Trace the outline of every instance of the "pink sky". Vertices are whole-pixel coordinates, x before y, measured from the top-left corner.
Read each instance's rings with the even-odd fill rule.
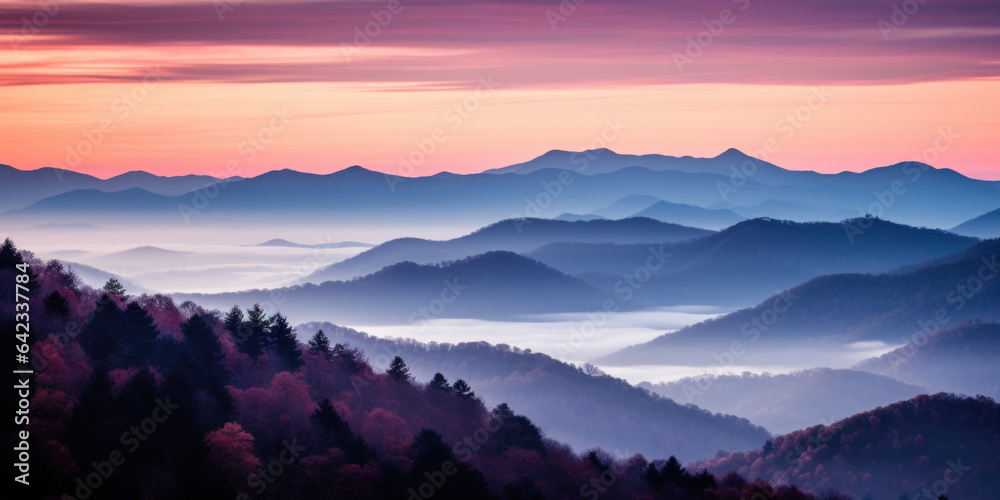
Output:
[[[328,173],[354,164],[390,173],[410,173],[399,158],[417,158],[411,174],[478,171],[524,161],[552,149],[578,150],[601,145],[623,153],[713,156],[732,146],[753,154],[769,142],[776,145],[767,159],[786,168],[824,171],[861,170],[917,158],[979,178],[1000,179],[996,139],[1000,134],[1000,10],[990,1],[926,2],[904,19],[893,11],[893,1],[696,0],[619,2],[588,0],[571,11],[558,2],[378,1],[245,1],[220,14],[211,3],[191,0],[86,2],[47,0],[48,13],[37,2],[0,6],[0,50],[1,162],[23,169],[62,166],[104,177],[139,169],[165,175],[225,172],[227,164],[246,176],[281,168]],[[608,119],[625,125],[613,141],[601,144]],[[375,35],[355,46],[356,31],[367,27]],[[690,38],[703,41],[684,60]]]

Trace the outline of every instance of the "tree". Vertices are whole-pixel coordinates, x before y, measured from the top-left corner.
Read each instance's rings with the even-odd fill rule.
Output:
[[[111,277],[105,284],[103,287],[103,291],[107,293],[113,297],[117,297],[123,299],[128,299],[127,291],[120,281],[115,277]]]
[[[330,359],[333,354],[330,345],[330,341],[323,331],[319,330],[312,338],[308,343],[308,347],[309,353],[314,355],[321,354],[328,360]]]
[[[13,267],[13,265],[23,263],[22,257],[14,244],[10,238],[6,238],[0,248],[0,265]]]
[[[361,437],[353,433],[349,425],[339,414],[328,399],[324,399],[311,416],[311,420],[319,426],[321,438],[327,449],[331,447],[337,447],[345,453],[348,462],[361,465],[367,460],[374,457],[373,453]]]
[[[254,453],[254,438],[252,434],[245,432],[238,423],[228,422],[220,429],[211,432],[206,435],[205,440],[209,450],[208,461],[225,475],[233,487],[238,489],[244,486],[250,474],[261,465],[260,460]]]
[[[416,486],[426,481],[431,474],[440,473],[444,464],[450,468],[454,467],[455,472],[435,493],[435,498],[440,500],[463,499],[488,499],[492,497],[484,477],[481,472],[467,463],[457,460],[450,446],[445,443],[440,434],[433,430],[424,428],[416,436],[411,446],[412,465],[408,479],[410,485]]]
[[[245,335],[237,339],[239,350],[248,355],[255,360],[262,354],[266,344],[266,338],[268,326],[268,322],[266,314],[259,304],[255,304],[247,313],[247,317]]]
[[[43,303],[46,312],[50,315],[63,319],[67,318],[70,313],[70,308],[69,304],[63,296],[57,291],[53,291],[43,299]]]
[[[457,395],[464,398],[470,399],[475,397],[475,393],[471,391],[471,387],[462,379],[458,379],[453,385],[452,388]]]
[[[123,346],[125,349],[123,361],[129,364],[136,365],[148,364],[154,354],[159,333],[152,317],[137,302],[130,302],[123,313],[120,334]]]
[[[224,329],[229,332],[234,341],[234,342],[241,343],[247,332],[243,311],[236,305],[227,313],[224,319]]]
[[[120,352],[120,339],[118,333],[120,326],[121,312],[106,292],[98,301],[92,319],[83,329],[78,337],[80,345],[93,362],[95,366],[108,364],[113,356]]]
[[[278,312],[269,319],[268,342],[269,349],[278,356],[284,369],[290,371],[297,371],[304,363],[295,335],[294,329],[288,323],[286,318]]]
[[[434,375],[432,379],[429,383],[429,387],[437,390],[446,391],[450,391],[450,388],[447,379],[439,372]]]
[[[387,372],[393,379],[401,381],[409,381],[412,377],[409,372],[409,370],[404,361],[400,356],[395,356],[391,362]]]
[[[224,387],[228,382],[228,373],[223,365],[224,355],[220,341],[202,315],[195,315],[181,325],[181,331],[189,345],[192,353],[199,364],[221,387],[224,392]]]

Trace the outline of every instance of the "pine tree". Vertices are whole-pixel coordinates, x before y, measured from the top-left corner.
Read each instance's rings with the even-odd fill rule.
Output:
[[[121,312],[110,298],[108,294],[104,294],[98,302],[92,319],[83,329],[78,337],[80,345],[95,365],[108,365],[114,355],[118,354],[121,348],[120,339],[118,333],[121,326]]]
[[[266,314],[259,304],[256,304],[247,312],[246,333],[239,345],[239,350],[247,354],[254,360],[258,359],[266,346],[268,325]]]
[[[319,330],[308,343],[308,347],[309,353],[314,355],[318,354],[322,354],[327,360],[331,359],[332,352],[329,339],[322,330]]]
[[[409,372],[409,370],[404,361],[400,356],[395,356],[391,362],[387,372],[393,379],[401,381],[409,381],[412,377]]]
[[[220,382],[224,385],[228,382],[228,372],[223,365],[224,355],[221,343],[203,316],[195,315],[181,325],[181,330],[186,340],[190,345],[192,352],[204,370],[218,377]]]
[[[242,343],[247,333],[246,323],[243,312],[238,305],[234,305],[224,318],[224,329],[229,332],[232,339],[238,344]]]
[[[440,434],[433,430],[424,428],[415,436],[411,449],[412,466],[410,470],[409,484],[417,485],[427,480],[427,475],[441,470],[442,464],[448,462],[457,465],[455,473],[435,492],[435,498],[440,500],[463,499],[488,499],[492,497],[486,482],[485,478],[479,470],[465,462],[457,460],[452,450],[443,440]]]
[[[17,264],[23,263],[22,257],[16,247],[10,238],[6,238],[0,248],[0,264],[3,268],[12,267]]]
[[[279,358],[284,369],[290,371],[296,371],[305,363],[301,358],[302,354],[299,348],[293,328],[288,323],[286,318],[278,312],[269,319],[268,340],[269,350],[275,353]]]
[[[71,451],[78,463],[89,463],[101,455],[106,456],[109,443],[117,443],[122,424],[118,415],[109,414],[114,404],[112,392],[113,385],[105,365],[97,364],[94,369],[80,396],[67,425],[67,434]]]
[[[216,422],[216,425],[222,425],[233,411],[234,403],[231,395],[226,387],[229,381],[229,374],[223,363],[225,357],[220,341],[202,315],[195,315],[181,325],[181,330],[188,344],[188,349],[198,365],[199,383],[207,388],[217,401],[221,410],[221,422]]]
[[[345,453],[348,463],[362,464],[370,458],[374,457],[374,453],[365,443],[363,439],[352,432],[349,425],[339,414],[328,399],[324,399],[311,416],[312,421],[319,426],[321,437],[327,449],[334,447],[341,449]]]
[[[118,297],[126,300],[129,298],[126,290],[124,286],[114,276],[107,281],[103,287],[103,291],[107,293],[113,297]]]
[[[452,388],[458,396],[465,398],[470,399],[475,397],[475,393],[471,391],[471,387],[462,379],[458,379],[453,385]]]
[[[428,386],[437,390],[446,391],[450,391],[450,387],[446,378],[442,374],[438,372],[433,377]]]
[[[130,302],[122,315],[122,322],[120,335],[124,349],[123,361],[130,365],[144,365],[149,363],[156,349],[159,332],[152,317],[137,302]]]
[[[63,296],[57,291],[53,291],[43,299],[43,303],[46,313],[52,316],[64,319],[68,317],[70,313],[70,308],[69,304]]]

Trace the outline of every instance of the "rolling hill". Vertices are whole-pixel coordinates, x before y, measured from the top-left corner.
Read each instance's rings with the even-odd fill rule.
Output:
[[[734,342],[744,346],[756,343],[755,349],[747,349],[744,360],[774,354],[761,347],[782,348],[805,346],[821,349],[824,343],[847,344],[860,341],[907,342],[923,334],[923,328],[952,326],[964,320],[1000,321],[1000,252],[988,247],[979,247],[982,252],[944,264],[927,266],[903,274],[839,274],[822,276],[773,296],[754,307],[741,310],[661,336],[647,343],[627,348],[602,358],[599,362],[611,364],[648,364],[689,363],[693,354],[705,360],[707,349],[724,350]]]
[[[942,391],[975,395],[981,394],[996,399],[1000,398],[1000,326],[996,323],[971,323],[934,331],[927,336],[919,336],[903,346],[882,356],[864,361],[855,365],[854,369],[892,377],[911,383],[927,387],[933,391]]]
[[[639,386],[681,403],[691,403],[710,411],[739,416],[765,427],[772,432],[781,434],[823,423],[828,424],[870,409],[914,397],[927,391],[922,388],[893,379],[889,374],[878,375],[866,372],[841,369],[817,368],[786,374],[707,375],[703,377],[691,377],[667,383],[651,384],[643,381]]]
[[[319,285],[309,284],[273,290],[259,290],[214,294],[173,294],[174,298],[180,302],[191,299],[207,307],[227,310],[235,304],[246,307],[258,302],[270,311],[276,309],[289,316],[306,321],[322,320],[333,317],[346,324],[406,324],[433,318],[513,319],[522,315],[591,310],[599,308],[608,295],[589,285],[532,260],[510,252],[491,252],[441,265],[421,265],[410,262],[394,264],[374,273],[349,281],[329,281]]]
[[[645,273],[647,278],[640,288],[634,290],[635,296],[647,302],[660,305],[694,304],[747,305],[756,303],[779,290],[791,287],[818,276],[836,273],[880,273],[936,257],[945,256],[975,244],[978,240],[942,231],[911,227],[882,220],[858,219],[837,223],[799,223],[769,219],[756,219],[742,222],[714,234],[694,240],[663,245],[657,252],[670,255],[662,263],[643,270],[650,255],[649,245],[627,245],[560,243],[551,244],[528,253],[530,257],[606,290],[615,291],[624,276]],[[868,227],[861,233],[856,233],[859,223]]]
[[[480,229],[470,234],[447,241],[435,241],[413,238],[403,238],[389,241],[346,260],[321,269],[306,277],[301,281],[318,283],[329,280],[343,280],[371,273],[389,265],[408,260],[420,264],[429,264],[458,259],[490,251],[526,252],[556,241],[595,242],[613,242],[624,243],[678,241],[712,234],[706,230],[665,223],[645,218],[636,218],[617,221],[603,220],[581,221],[576,222],[526,218],[505,220]]]
[[[703,467],[720,476],[734,470],[745,477],[762,478],[773,483],[790,483],[811,492],[820,493],[833,489],[859,497],[885,499],[910,498],[937,498],[940,493],[956,499],[977,499],[994,498],[1000,484],[996,471],[1000,457],[1000,406],[990,398],[967,398],[946,394],[926,395],[860,413],[827,426],[819,425],[773,438],[771,447],[753,452],[722,455],[690,465],[697,471]]]
[[[569,443],[578,453],[597,446],[625,456],[641,453],[647,456],[676,455],[686,461],[713,455],[721,449],[746,450],[760,446],[770,435],[764,430],[743,419],[717,414],[662,398],[591,368],[578,368],[544,355],[504,345],[491,345],[485,342],[450,344],[441,344],[379,338],[328,323],[310,323],[296,327],[300,336],[308,337],[320,329],[335,343],[345,343],[361,349],[375,363],[387,363],[394,356],[402,356],[417,380],[430,380],[435,372],[441,372],[452,378],[461,378],[473,386],[477,394],[490,405],[505,401],[529,415],[548,436]]]
[[[995,238],[1000,237],[1000,208],[969,220],[951,229],[954,233],[985,238]]]

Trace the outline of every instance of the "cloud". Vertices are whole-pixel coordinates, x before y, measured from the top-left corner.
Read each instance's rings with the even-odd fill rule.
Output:
[[[512,87],[583,86],[689,83],[830,84],[887,84],[997,77],[1000,73],[1000,10],[990,1],[948,2],[929,0],[902,21],[890,1],[824,1],[816,2],[740,0],[706,2],[693,0],[620,2],[589,0],[568,10],[572,2],[530,2],[402,1],[391,15],[389,1],[257,2],[246,0],[219,15],[212,3],[187,1],[159,4],[120,1],[116,3],[63,3],[55,13],[41,15],[38,4],[19,4],[0,8],[0,28],[18,53],[1,66],[5,86],[140,79],[146,66],[160,64],[168,80],[199,82],[372,82],[453,88],[491,71]],[[878,21],[891,23],[887,41]]]

